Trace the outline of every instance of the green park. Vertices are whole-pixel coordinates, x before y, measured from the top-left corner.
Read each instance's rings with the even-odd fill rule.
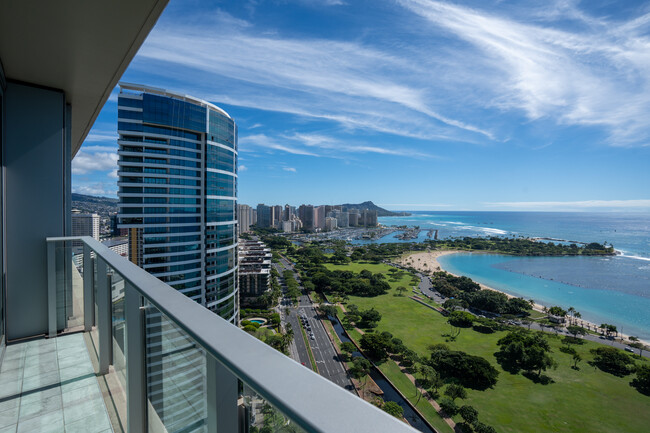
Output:
[[[596,366],[593,350],[606,345],[580,339],[569,346],[563,338],[550,332],[544,333],[543,339],[548,342],[548,357],[550,361],[542,374],[525,374],[509,368],[507,372],[494,355],[499,352],[498,342],[510,333],[511,329],[497,330],[491,333],[478,332],[472,327],[453,327],[443,314],[413,299],[414,276],[405,270],[397,272],[388,264],[358,261],[344,264],[323,263],[328,271],[346,271],[356,274],[367,273],[383,275],[389,287],[384,293],[373,296],[365,292],[363,296],[347,294],[340,299],[337,292],[330,296],[347,308],[353,305],[362,311],[374,309],[382,316],[375,326],[365,331],[377,334],[388,332],[424,360],[431,357],[432,347],[443,343],[451,351],[458,351],[484,359],[499,373],[495,383],[482,389],[466,388],[465,398],[454,398],[456,407],[470,406],[477,411],[481,422],[494,427],[501,432],[646,432],[650,423],[650,396],[643,394],[630,384],[635,375],[627,372],[618,375],[607,372]],[[418,402],[418,409],[438,431],[452,431],[428,402],[418,396],[412,383],[391,357],[374,362],[411,402]],[[362,334],[355,329],[348,331],[357,344],[361,344]],[[633,362],[639,367],[650,365],[647,359],[636,356]],[[440,395],[451,385],[448,381],[439,388]],[[453,418],[457,423],[464,420],[458,413]],[[424,379],[417,369],[413,369],[417,378]],[[346,320],[343,311],[339,309],[339,318]]]

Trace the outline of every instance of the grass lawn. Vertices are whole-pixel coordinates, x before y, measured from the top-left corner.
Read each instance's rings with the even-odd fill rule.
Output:
[[[583,358],[579,372],[571,369],[571,355],[560,352],[561,341],[551,334],[547,334],[553,351],[552,355],[559,364],[558,369],[545,372],[555,381],[548,385],[536,384],[521,375],[513,375],[503,371],[497,363],[494,354],[497,350],[496,341],[504,336],[505,331],[487,335],[478,333],[470,329],[463,329],[456,341],[447,343],[452,350],[460,350],[485,358],[501,372],[495,388],[484,391],[468,390],[468,398],[458,403],[473,405],[479,412],[481,422],[494,426],[498,432],[647,432],[650,427],[650,397],[641,394],[629,385],[634,375],[619,378],[589,366],[586,362],[592,359],[589,349],[601,346],[597,343],[590,342],[574,347]],[[406,297],[394,296],[396,287],[411,280],[406,274],[400,282],[389,282],[393,290],[388,294],[373,298],[350,297],[349,303],[357,304],[362,310],[373,307],[383,315],[377,331],[389,331],[422,356],[427,356],[427,346],[434,343],[446,343],[442,335],[450,331],[445,318],[436,312]],[[327,265],[329,269],[352,270],[357,272],[363,269],[388,274],[389,266],[353,263],[349,265]],[[649,363],[646,359],[637,363]],[[354,339],[361,337],[352,333]]]

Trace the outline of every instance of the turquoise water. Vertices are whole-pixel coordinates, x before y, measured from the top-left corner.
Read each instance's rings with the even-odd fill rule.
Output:
[[[576,308],[586,320],[598,323],[612,323],[625,333],[650,340],[650,213],[532,212],[449,212],[413,212],[409,217],[381,217],[378,222],[387,226],[398,225],[420,226],[423,230],[415,241],[420,242],[426,239],[427,229],[438,229],[440,239],[470,236],[516,236],[543,237],[582,242],[609,242],[620,254],[615,257],[516,257],[477,254],[473,255],[462,254],[440,258],[441,264],[451,272],[468,276],[487,285],[511,294],[533,299],[542,304]],[[375,242],[402,242],[391,234]]]
[[[554,257],[550,258],[530,257],[520,257],[486,254],[459,253],[440,257],[438,260],[444,269],[455,274],[464,275],[484,284],[513,295],[535,300],[537,303],[548,306],[559,305],[565,308],[572,306],[582,314],[583,319],[599,324],[608,323],[616,325],[620,332],[630,335],[635,335],[645,340],[650,340],[650,289],[649,272],[635,272],[642,261],[622,257],[608,258]]]

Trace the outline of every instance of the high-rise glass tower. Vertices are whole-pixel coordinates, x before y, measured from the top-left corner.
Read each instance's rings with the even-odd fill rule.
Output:
[[[237,130],[235,122],[224,110],[210,103],[193,97],[146,86],[121,83],[118,101],[118,115],[120,227],[129,229],[130,257],[132,261],[163,281],[230,321],[236,322],[238,314],[236,267],[237,269],[237,219],[236,215],[237,179]]]

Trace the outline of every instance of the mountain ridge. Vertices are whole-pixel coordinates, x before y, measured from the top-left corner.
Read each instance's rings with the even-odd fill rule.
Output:
[[[372,210],[376,210],[378,217],[393,216],[408,216],[412,214],[405,212],[393,212],[380,207],[376,205],[371,201],[366,201],[361,203],[355,204],[348,203],[339,205],[350,209],[364,210],[365,209]]]

